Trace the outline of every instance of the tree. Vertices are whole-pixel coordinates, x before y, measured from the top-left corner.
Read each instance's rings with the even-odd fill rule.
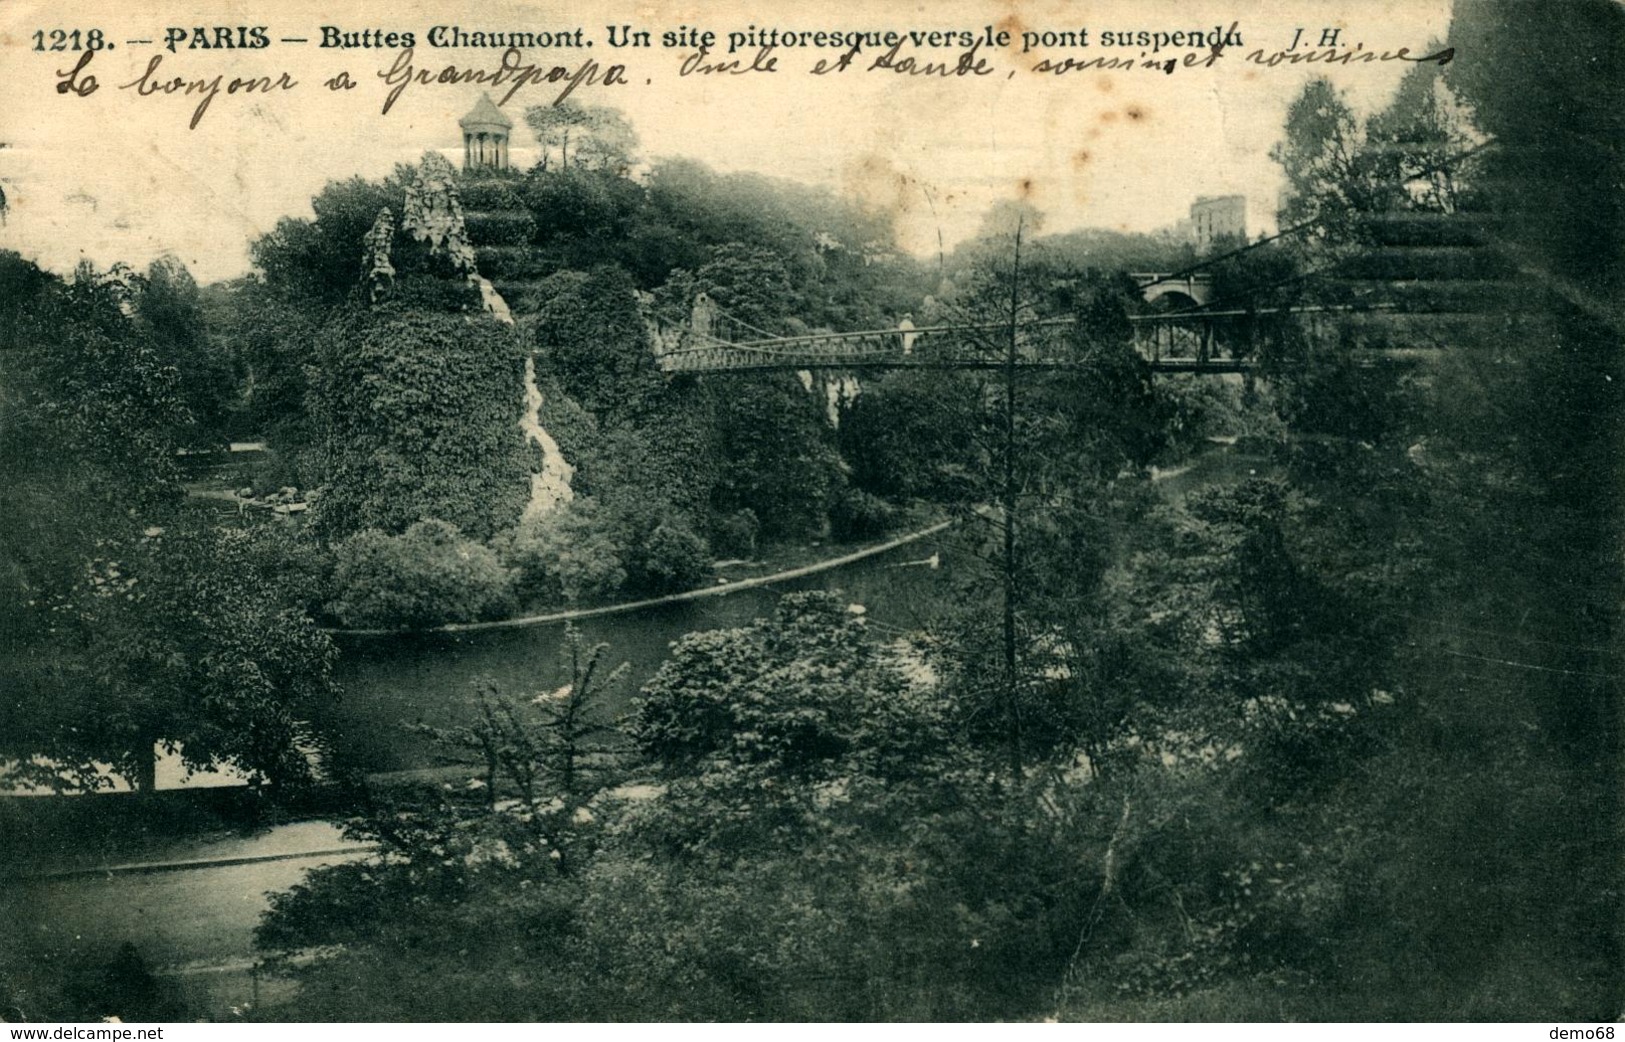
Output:
[[[627,549],[619,527],[593,497],[578,496],[561,508],[539,519],[523,522],[511,533],[499,535],[493,544],[506,565],[515,570],[518,596],[522,605],[568,603],[602,598],[618,592],[628,577],[622,558]]]
[[[504,694],[489,680],[478,683],[473,699],[473,723],[449,728],[420,728],[445,749],[451,762],[480,768],[487,814],[495,814],[505,792],[518,800],[518,813],[549,832],[546,822],[563,823],[615,777],[620,749],[608,739],[616,732],[605,712],[605,697],[625,680],[629,667],[625,662],[601,675],[608,643],[586,646],[575,626],[567,623],[559,654],[566,683],[555,690],[538,692],[522,706]]]
[[[337,594],[329,610],[346,625],[357,627],[423,628],[449,622],[465,622],[502,616],[512,609],[512,576],[491,549],[464,538],[454,524],[430,518],[413,524],[397,537],[369,528],[335,544],[333,584]]]
[[[824,829],[819,801],[824,788],[856,773],[897,782],[923,777],[952,750],[940,707],[920,685],[911,684],[898,661],[887,655],[862,621],[829,593],[786,595],[772,617],[738,629],[691,634],[675,644],[670,658],[638,694],[630,735],[669,783],[664,809],[675,816],[669,831],[696,848],[714,844],[740,857],[753,845],[789,843],[796,850],[810,829]]]
[[[712,499],[713,508],[724,514],[750,509],[760,520],[762,533],[772,536],[804,536],[819,533],[825,524],[828,506],[842,483],[841,462],[819,402],[791,376],[766,376],[758,378],[738,377],[730,393],[715,403],[715,431],[721,458]]]
[[[968,330],[961,349],[979,355],[996,375],[986,377],[972,420],[960,504],[968,525],[963,545],[980,563],[941,623],[947,673],[968,730],[984,749],[1002,748],[1008,776],[1019,778],[1029,764],[1068,756],[1081,744],[1100,744],[1101,738],[1080,731],[1094,708],[1080,697],[1100,694],[1054,682],[1105,638],[1099,626],[1102,581],[1113,552],[1115,514],[1132,512],[1138,504],[1117,487],[1119,478],[1137,476],[1165,444],[1164,417],[1145,362],[1133,348],[1124,287],[1118,280],[1055,269],[1042,258],[1027,259],[1019,226],[1005,243],[1005,253],[989,252],[982,266],[971,269],[952,308]],[[1035,355],[1067,358],[1075,367],[1053,373],[1028,369],[1024,363]],[[1040,323],[1059,314],[1073,318],[1062,333]]]
[[[1373,176],[1391,187],[1390,205],[1446,213],[1476,206],[1477,174],[1483,165],[1472,157],[1489,140],[1476,128],[1471,108],[1451,86],[1445,68],[1433,63],[1421,63],[1407,70],[1389,107],[1371,117],[1366,126],[1366,150],[1372,154]],[[1444,46],[1436,41],[1428,47],[1428,53],[1438,53]]]
[[[1283,229],[1309,223],[1311,236],[1331,242],[1342,242],[1353,234],[1352,215],[1373,210],[1379,186],[1374,182],[1370,156],[1364,149],[1365,139],[1358,121],[1336,86],[1322,76],[1308,82],[1289,108],[1282,141],[1271,148],[1271,158],[1282,165],[1288,183],[1277,218]]]
[[[366,1010],[453,1012],[477,1018],[569,1017],[581,1008],[577,919],[583,880],[607,832],[594,815],[606,813],[606,790],[619,778],[623,747],[615,741],[604,704],[624,678],[626,666],[605,670],[607,645],[588,646],[568,627],[559,651],[565,684],[519,701],[486,683],[475,690],[469,724],[429,731],[450,763],[475,769],[474,785],[382,798],[348,830],[380,845],[379,858],[317,869],[289,892],[275,896],[255,939],[260,948],[274,955],[308,952],[316,957],[300,970],[299,1009],[320,1009],[331,1003],[357,1013]],[[433,952],[454,941],[460,955],[450,963],[394,962],[402,952],[420,947]]]
[[[279,453],[291,455],[313,446],[316,440],[315,419],[310,413],[311,375],[317,364],[317,346],[320,341],[320,319],[302,304],[286,300],[257,275],[213,288],[219,293],[212,330],[220,342],[229,343],[242,370],[242,423],[251,431],[268,437]]]
[[[664,386],[654,362],[649,336],[630,277],[617,267],[599,267],[588,273],[570,271],[553,274],[535,289],[534,337],[548,371],[565,393],[595,415],[601,424],[612,425],[638,413],[645,400],[658,395]]]
[[[251,532],[217,531],[180,506],[174,447],[188,420],[178,377],[153,345],[148,325],[124,313],[130,279],[101,278],[84,266],[67,286],[9,255],[0,266],[10,287],[3,389],[6,400],[0,445],[10,466],[4,502],[17,538],[6,540],[0,586],[6,717],[0,724],[7,753],[23,763],[18,782],[95,785],[95,761],[113,764],[146,791],[152,787],[154,743],[177,745],[194,768],[230,761],[261,777],[292,783],[309,774],[297,745],[306,740],[302,722],[331,694],[332,646],[313,625],[261,539]]]
[[[842,413],[838,434],[842,455],[852,468],[852,482],[857,488],[892,499],[931,499],[940,502],[961,502],[967,493],[968,466],[973,452],[974,425],[982,407],[982,388],[974,375],[949,371],[931,372],[900,371],[865,382],[862,394]]]
[[[235,402],[237,388],[232,357],[209,336],[202,298],[197,284],[178,257],[166,256],[152,262],[144,277],[135,282],[133,305],[136,322],[142,326],[164,361],[178,373],[183,400],[193,420],[187,440],[194,444],[212,445],[224,440],[228,413]]]
[[[181,515],[135,539],[101,547],[74,588],[60,592],[48,668],[33,670],[10,708],[16,715],[7,730],[11,752],[44,756],[54,763],[22,779],[49,782],[60,769],[81,784],[94,777],[91,762],[108,762],[144,792],[154,787],[154,745],[180,751],[186,765],[197,770],[231,763],[260,780],[287,786],[311,781],[310,766],[300,748],[313,740],[307,721],[335,694],[330,672],[337,653],[328,638],[319,631],[251,530],[211,530]]]
[[[572,157],[577,167],[622,173],[633,161],[637,138],[622,114],[612,107],[583,104],[571,98],[554,105],[528,107],[524,117],[544,150],[539,166],[547,170],[556,148],[560,172],[570,170]]]

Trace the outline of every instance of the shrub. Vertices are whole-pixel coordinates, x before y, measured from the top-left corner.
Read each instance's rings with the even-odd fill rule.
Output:
[[[517,573],[516,593],[523,604],[571,601],[612,595],[623,585],[627,574],[622,562],[621,541],[615,527],[593,498],[583,496],[541,519],[523,524],[516,530],[498,537],[493,544],[503,562]]]
[[[520,210],[504,212],[473,212],[465,214],[465,222],[470,240],[481,246],[507,246],[528,244],[535,231],[535,221],[528,212]]]
[[[753,510],[746,508],[717,518],[712,522],[711,543],[715,553],[720,556],[734,558],[749,558],[755,554],[760,527],[760,522]]]
[[[693,588],[703,581],[708,573],[711,560],[710,550],[705,540],[693,531],[687,522],[679,519],[670,519],[659,523],[641,543],[637,557],[640,585],[651,592],[674,592]]]
[[[898,510],[878,496],[853,488],[846,488],[838,495],[830,511],[831,535],[838,540],[849,540],[871,538],[885,534],[896,525]]]
[[[447,622],[463,622],[500,616],[512,610],[512,574],[491,550],[462,536],[454,524],[432,519],[416,522],[398,537],[369,529],[343,540],[335,548],[334,586],[338,593],[328,610],[346,626],[424,628]]]

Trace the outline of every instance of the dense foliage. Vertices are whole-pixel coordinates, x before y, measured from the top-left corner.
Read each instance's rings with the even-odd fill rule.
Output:
[[[1367,120],[1318,79],[1291,105],[1276,154],[1291,186],[1280,217],[1289,237],[1214,262],[1216,292],[1257,306],[1224,332],[1257,363],[1247,380],[1156,379],[1136,346],[1129,267],[1177,264],[1173,244],[1093,232],[1040,238],[1031,206],[1005,205],[932,279],[893,256],[885,222],[819,192],[668,160],[628,177],[633,138],[614,114],[582,108],[528,114],[549,156],[536,171],[465,179],[474,245],[518,312],[514,329],[487,315],[450,264],[401,249],[393,298],[357,281],[364,211],[411,182],[330,186],[310,222],[287,222],[257,248],[264,276],[235,290],[254,315],[300,310],[288,330],[324,329],[318,350],[254,338],[236,370],[256,383],[243,405],[304,452],[321,487],[312,527],[191,526],[175,511],[174,449],[192,427],[184,360],[214,341],[164,332],[209,319],[175,271],[154,272],[151,320],[109,279],[55,280],[17,261],[0,266],[18,321],[7,328],[3,445],[20,463],[6,505],[43,542],[5,549],[6,708],[31,727],[15,750],[127,767],[150,739],[296,781],[298,720],[326,695],[331,649],[308,616],[318,603],[347,626],[416,627],[707,585],[713,554],[752,556],[765,539],[874,538],[919,508],[959,522],[937,545],[954,579],[906,632],[829,593],[786,594],[768,618],[680,638],[615,722],[607,704],[627,672],[568,630],[557,681],[518,691],[480,682],[451,726],[413,726],[437,744],[446,772],[359,801],[348,826],[377,856],[319,870],[274,902],[257,935],[261,953],[294,984],[260,1015],[299,1020],[1527,1019],[1612,1017],[1619,973],[1617,836],[1619,512],[1618,258],[1599,255],[1591,222],[1618,212],[1606,176],[1578,185],[1556,163],[1611,171],[1623,138],[1591,66],[1552,59],[1542,67],[1505,61],[1506,80],[1419,65]],[[900,312],[973,325],[981,369],[809,380],[767,375],[667,381],[651,362],[703,291],[725,333],[893,327]],[[1534,39],[1553,56],[1625,38],[1618,10],[1555,30],[1515,3],[1462,1],[1452,32],[1493,54]],[[575,469],[572,499],[519,520],[533,461],[517,423],[527,355],[543,400],[538,418]],[[1071,318],[1050,344],[1074,369],[1021,368],[1037,321]],[[1488,224],[1528,262],[1520,274],[1494,258]],[[59,445],[76,463],[61,491],[44,445]],[[1556,182],[1580,199],[1537,214]],[[1421,334],[1448,349],[1417,363]]]
[[[786,597],[776,616],[739,629],[688,635],[641,692],[621,746],[636,785],[598,790],[548,856],[457,857],[455,891],[405,890],[482,931],[480,944],[434,966],[435,992],[420,1008],[398,996],[405,970],[365,939],[305,971],[298,1014],[340,1009],[384,1016],[445,1007],[477,1016],[735,1019],[1061,1017],[1269,1018],[1583,1016],[1603,1011],[1615,953],[1604,935],[1611,871],[1600,855],[1601,820],[1557,809],[1571,784],[1599,801],[1615,720],[1603,695],[1614,564],[1597,555],[1616,529],[1609,499],[1580,493],[1575,466],[1613,473],[1600,451],[1615,403],[1570,363],[1604,341],[1583,306],[1541,299],[1542,319],[1487,336],[1511,371],[1447,359],[1427,369],[1371,363],[1395,338],[1384,324],[1255,316],[1231,332],[1257,355],[1264,380],[1236,387],[1151,379],[1131,346],[1124,287],[1075,263],[1078,246],[1040,240],[1013,269],[1010,211],[940,287],[930,318],[1083,317],[1069,345],[1087,374],[901,374],[867,382],[832,439],[796,386],[761,380],[709,405],[721,463],[710,497],[725,542],[745,542],[752,513],[769,529],[820,516],[854,534],[906,499],[932,499],[964,517],[950,553],[968,564],[952,600],[923,633],[889,635],[827,597]],[[1405,215],[1467,213],[1504,190],[1495,163],[1439,166],[1488,130],[1544,134],[1497,111],[1498,87],[1463,102],[1464,83],[1418,68],[1388,109],[1362,123],[1318,80],[1293,106],[1278,154],[1293,187],[1282,222],[1304,224],[1289,243],[1219,262],[1221,292],[1269,304],[1358,300],[1407,262],[1380,238]],[[778,265],[732,247],[691,253],[656,302],[704,290],[729,316],[763,328],[790,328]],[[350,875],[317,880],[268,920],[264,941],[274,950],[310,950],[330,903],[391,891]],[[1145,479],[1149,464],[1180,463],[1218,434],[1237,438],[1239,477],[1167,493]],[[1570,425],[1550,422],[1580,400],[1596,411]],[[992,334],[983,348],[994,361],[1013,348]],[[805,273],[781,253],[792,284]]]
[[[313,625],[307,576],[274,532],[223,530],[181,500],[177,450],[199,430],[186,404],[229,365],[203,359],[210,350],[189,277],[172,261],[156,265],[149,279],[118,271],[101,276],[83,265],[66,284],[10,254],[0,258],[7,287],[0,450],[9,464],[4,493],[9,530],[0,567],[0,660],[4,753],[20,760],[6,775],[8,784],[96,785],[95,762],[111,765],[141,789],[152,789],[154,745],[177,748],[192,768],[232,761],[260,778],[292,783],[309,778],[309,767],[299,749],[310,712],[331,695],[332,644]]]
[[[318,389],[328,491],[319,505],[318,526],[337,535],[372,528],[396,534],[425,517],[449,522],[479,540],[516,523],[527,493],[528,466],[518,424],[522,366],[508,331],[492,320],[445,314],[382,311],[330,329],[324,342]]]

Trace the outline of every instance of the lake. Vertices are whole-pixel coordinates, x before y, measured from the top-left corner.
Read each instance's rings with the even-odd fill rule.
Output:
[[[528,627],[453,634],[406,634],[377,637],[339,636],[341,655],[337,673],[345,695],[318,723],[325,726],[344,765],[370,775],[437,766],[433,742],[404,728],[412,723],[443,727],[465,721],[475,684],[489,678],[507,695],[521,699],[558,688],[567,678],[558,658],[565,624],[551,623]],[[607,643],[606,667],[627,661],[630,675],[611,701],[617,709],[626,709],[635,691],[665,660],[670,644],[689,632],[740,626],[771,614],[780,596],[792,591],[824,589],[865,608],[868,624],[886,633],[920,630],[933,608],[950,592],[955,542],[950,532],[942,532],[853,564],[771,585],[741,590],[725,595],[580,620],[576,624],[587,644]],[[935,556],[941,567],[917,563]]]

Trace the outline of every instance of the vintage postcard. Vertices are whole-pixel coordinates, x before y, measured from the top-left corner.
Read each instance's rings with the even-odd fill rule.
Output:
[[[10,0],[0,18],[0,1020],[11,1022],[1540,1021],[1562,1038],[1609,1039],[1620,1010],[1621,363],[1625,8],[1606,0],[1021,0],[721,2]]]

